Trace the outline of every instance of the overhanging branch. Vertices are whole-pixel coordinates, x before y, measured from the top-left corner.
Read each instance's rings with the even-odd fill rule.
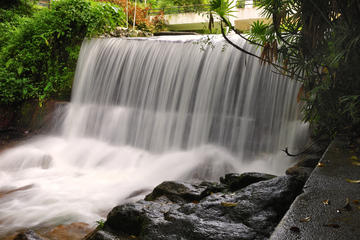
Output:
[[[221,30],[222,35],[227,42],[234,47],[244,53],[254,57],[262,61],[270,64],[275,67],[275,68],[280,71],[281,70],[287,71],[286,70],[285,68],[270,61],[262,58],[242,48],[233,42],[226,36],[223,25],[223,24],[222,20],[220,24]]]

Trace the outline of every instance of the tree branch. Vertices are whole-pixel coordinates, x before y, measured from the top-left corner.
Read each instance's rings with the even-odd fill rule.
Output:
[[[288,152],[288,148],[287,146],[284,150],[280,150],[284,152],[285,152],[287,156],[294,157],[301,155],[303,152],[296,154],[292,154]]]
[[[239,50],[245,53],[258,59],[262,61],[270,64],[276,68],[279,72],[279,69],[286,71],[286,69],[285,68],[270,61],[265,59],[263,59],[260,57],[240,47],[236,44],[231,41],[226,35],[223,27],[223,23],[222,20],[220,24],[221,27],[221,31],[222,35],[227,42],[234,47]]]

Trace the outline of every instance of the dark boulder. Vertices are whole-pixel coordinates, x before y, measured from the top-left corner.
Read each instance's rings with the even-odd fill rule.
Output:
[[[226,174],[224,178],[220,178],[220,182],[229,186],[231,191],[235,191],[239,189],[243,188],[249,185],[257,182],[269,180],[275,177],[277,177],[273,175],[260,173],[252,172],[247,172],[249,173],[244,173],[240,174],[234,173]]]
[[[207,183],[195,184],[189,184],[181,182],[164,182],[154,189],[153,193],[144,200],[115,207],[109,214],[105,223],[103,230],[117,236],[132,235],[145,240],[157,240],[174,239],[193,240],[250,239],[267,239],[290,205],[297,195],[301,192],[304,182],[295,177],[289,176],[276,177],[268,175],[269,180],[261,180],[236,191],[224,188],[224,184]],[[229,175],[222,182],[229,183]],[[103,240],[99,236],[90,240]],[[257,179],[265,179],[259,174]],[[211,187],[218,191],[210,192]],[[207,195],[203,192],[209,191]]]
[[[174,202],[194,201],[198,201],[200,200],[202,196],[202,192],[206,190],[207,186],[197,185],[186,183],[184,182],[166,181],[157,186],[150,194],[145,197],[145,200],[149,201],[153,201],[157,199],[157,198],[161,196],[165,196],[169,199]]]
[[[161,221],[165,221],[164,217],[164,213],[169,212],[171,208],[176,208],[180,207],[164,197],[162,197],[157,199],[157,201],[149,201],[141,200],[134,203],[130,203],[118,206],[112,209],[112,211],[108,214],[104,229],[107,230],[114,231],[118,233],[123,233],[136,236],[141,234],[144,229],[144,226],[153,225],[157,225]]]

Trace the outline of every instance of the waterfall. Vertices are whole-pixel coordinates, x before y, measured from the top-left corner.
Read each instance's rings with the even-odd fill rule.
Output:
[[[165,180],[214,180],[228,172],[258,171],[282,174],[290,161],[279,151],[286,146],[295,147],[306,139],[307,126],[300,122],[296,98],[299,88],[297,83],[280,75],[270,65],[263,65],[257,60],[236,50],[217,37],[208,42],[204,37],[191,36],[143,39],[94,39],[83,42],[77,67],[71,102],[65,108],[62,115],[56,117],[60,124],[52,134],[40,137],[0,154],[0,192],[22,188],[0,198],[0,235],[13,230],[37,226],[46,226],[69,222],[81,221],[93,224],[104,216],[114,205],[136,199],[128,197],[136,190],[145,192]],[[233,39],[253,53],[258,50],[239,39]]]

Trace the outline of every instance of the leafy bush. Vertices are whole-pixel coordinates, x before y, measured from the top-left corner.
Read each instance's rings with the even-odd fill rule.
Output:
[[[0,25],[1,35],[0,42],[2,43],[0,53],[0,103],[14,103],[29,99],[35,98],[41,101],[51,96],[60,96],[69,94],[75,69],[77,59],[81,43],[85,37],[91,37],[100,35],[111,30],[115,27],[120,25],[124,26],[125,17],[124,12],[119,8],[109,4],[91,2],[84,0],[62,0],[53,2],[51,9],[42,9],[37,11],[30,17],[15,17],[16,21],[3,23]]]
[[[153,26],[153,30],[156,31],[161,31],[166,29],[166,22],[165,17],[163,12],[162,12],[158,15],[157,15],[152,18],[151,23]]]
[[[129,26],[133,26],[134,20],[134,16],[135,18],[135,24],[138,29],[145,30],[151,30],[154,28],[149,20],[148,15],[149,7],[145,6],[142,4],[137,4],[135,7],[135,4],[129,0],[96,0],[94,1],[102,2],[111,3],[116,5],[122,8],[125,12],[128,11],[128,22]]]
[[[35,9],[33,4],[32,1],[21,0],[17,0],[15,1],[8,1],[0,3],[0,46],[2,46],[6,43],[7,39],[10,35],[6,34],[8,32],[19,24],[18,22],[20,18],[30,16],[34,13]]]

